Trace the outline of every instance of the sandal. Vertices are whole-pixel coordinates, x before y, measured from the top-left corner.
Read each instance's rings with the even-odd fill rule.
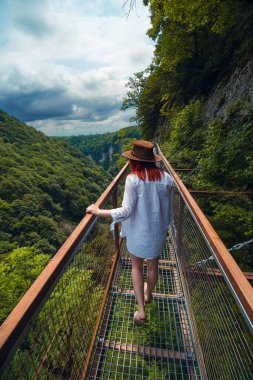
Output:
[[[148,298],[146,294],[145,295],[147,288],[147,283],[144,283],[144,301],[145,303],[149,303],[151,302],[153,297],[152,294],[151,292],[151,294]]]
[[[132,319],[134,319],[134,323],[143,325],[143,324],[147,323],[147,318],[145,317],[146,318],[141,318],[139,317],[139,313],[137,310],[134,314],[134,318]]]

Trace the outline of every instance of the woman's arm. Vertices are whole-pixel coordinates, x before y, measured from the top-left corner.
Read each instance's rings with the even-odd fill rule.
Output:
[[[133,183],[130,179],[131,178],[127,177],[126,180],[123,200],[122,205],[123,206],[115,209],[107,210],[99,209],[99,207],[94,204],[90,205],[92,206],[87,207],[86,212],[98,216],[106,218],[110,217],[114,218],[113,219],[116,223],[121,222],[129,218],[131,215],[135,207],[137,199],[137,195],[136,190]]]
[[[93,204],[88,207],[87,206],[86,212],[98,216],[105,218],[107,218],[111,217],[111,213],[110,210],[99,209],[99,207],[97,205]]]

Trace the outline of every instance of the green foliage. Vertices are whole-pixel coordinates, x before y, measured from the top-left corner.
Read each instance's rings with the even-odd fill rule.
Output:
[[[233,107],[233,114],[229,114],[226,121],[214,120],[206,126],[206,132],[204,145],[200,153],[201,157],[199,161],[199,174],[193,179],[192,183],[195,187],[198,186],[202,188],[220,188],[230,190],[239,190],[243,191],[252,189],[253,183],[253,160],[252,151],[253,129],[252,130],[253,112],[245,116],[240,116],[240,111],[243,111],[243,108],[237,108],[237,113]]]
[[[0,235],[1,247],[1,253],[7,253],[19,246],[36,246],[39,251],[48,254],[54,254],[66,238],[73,227],[84,216],[86,207],[96,200],[109,182],[108,177],[104,171],[76,149],[67,145],[63,142],[46,136],[32,128],[9,116],[5,112],[0,112],[0,213],[1,231]],[[69,227],[66,232],[62,227],[63,220]]]
[[[240,363],[238,363],[238,351],[243,359],[247,356],[245,349],[244,342],[247,342],[250,351],[253,347],[252,336],[249,330],[240,329],[244,338],[238,339],[238,329],[245,324],[243,317],[232,296],[228,289],[227,285],[222,282],[213,281],[211,291],[207,290],[207,285],[205,280],[204,282],[200,275],[199,278],[195,279],[191,294],[191,305],[196,323],[198,327],[198,335],[205,359],[205,364],[210,374],[212,370],[212,373],[215,379],[230,379],[235,376],[239,378],[242,377],[238,374],[240,371]],[[245,361],[244,373],[243,376],[250,378],[252,370],[249,359],[248,365]],[[213,346],[211,342],[214,342],[215,346],[219,348],[219,355],[214,355],[208,351],[209,345]],[[228,303],[232,311],[228,312]],[[205,307],[205,313],[199,311]],[[227,355],[228,351],[230,354],[229,361]],[[236,346],[236,353],[234,349]]]
[[[197,164],[204,139],[203,118],[203,107],[200,101],[198,100],[188,104],[171,120],[170,133],[167,141],[162,144],[161,147],[171,162],[177,167],[193,167]]]
[[[23,378],[29,369],[29,374],[34,374],[35,368],[40,368],[39,374],[41,378],[46,378],[50,377],[56,379],[63,377],[67,379],[73,375],[74,364],[84,362],[86,358],[99,312],[99,303],[101,302],[104,292],[104,288],[100,285],[96,285],[92,279],[92,271],[82,270],[73,267],[63,274],[59,283],[42,309],[24,341],[11,362],[13,373],[17,373]],[[31,358],[24,369],[21,363],[27,362],[27,357]],[[11,375],[6,371],[4,379],[9,379]],[[43,350],[47,352],[45,361],[42,357]],[[77,367],[74,373],[78,373],[81,369]]]
[[[152,38],[156,38],[164,26],[163,23],[168,20],[172,23],[177,23],[185,26],[186,32],[193,32],[202,28],[207,27],[214,33],[222,35],[231,27],[236,20],[235,19],[240,9],[241,3],[240,1],[209,0],[208,1],[202,0],[194,0],[190,2],[186,0],[180,0],[176,2],[172,0],[154,0],[149,1],[153,19],[152,20],[152,27],[149,32]]]
[[[83,136],[82,135],[78,136],[65,137],[61,138],[64,141],[73,146],[77,148],[85,155],[92,158],[92,159],[97,165],[101,165],[106,171],[109,171],[109,174],[116,175],[119,168],[118,164],[118,160],[122,151],[125,150],[125,146],[132,145],[133,140],[138,139],[141,137],[139,128],[135,126],[131,127],[124,128],[116,132],[97,135]]]
[[[50,259],[50,255],[41,254],[33,247],[22,247],[14,250],[3,259],[0,263],[0,279],[1,277],[0,286],[0,322],[2,322],[26,291],[38,276]]]
[[[126,85],[126,86],[131,90],[127,92],[127,96],[123,99],[121,110],[125,110],[129,108],[134,108],[138,107],[139,101],[139,97],[145,85],[146,79],[145,71],[141,71],[134,74],[134,77],[130,77],[129,80]]]
[[[41,378],[59,378],[59,376],[69,379],[74,375],[79,376],[91,345],[94,331],[112,264],[112,259],[115,253],[115,247],[108,223],[96,223],[88,237],[77,252],[55,286],[53,291],[39,313],[37,317],[31,324],[29,332],[14,357],[11,364],[12,372],[22,377],[28,370],[32,378],[37,368]],[[27,357],[31,359],[24,370],[22,363],[26,362]],[[8,369],[4,378],[8,379]]]
[[[201,63],[197,60],[203,57],[207,58],[212,51],[213,47],[208,45],[208,43],[220,40],[218,36],[224,37],[236,23],[239,14],[242,9],[242,2],[230,0],[195,0],[190,2],[186,0],[172,1],[174,0],[155,0],[149,2],[151,14],[152,26],[148,32],[149,36],[156,41],[155,62],[161,66],[169,72],[177,69],[178,64],[192,59],[196,59],[196,64]]]
[[[145,87],[143,89],[139,97],[139,106],[136,111],[136,116],[137,120],[141,127],[142,135],[146,140],[151,140],[155,132],[161,121],[162,117],[160,112],[164,104],[164,100],[163,96],[164,92],[164,85],[163,81],[164,79],[160,72],[156,70],[147,78]]]
[[[141,128],[143,137],[149,139],[156,137],[156,133],[161,124],[168,124],[168,119],[194,98],[206,95],[214,85],[217,79],[228,74],[235,67],[248,61],[252,55],[251,31],[252,19],[252,6],[248,1],[218,0],[196,0],[192,1],[182,0],[177,1],[167,0],[148,0],[143,3],[149,7],[151,16],[151,27],[148,32],[149,37],[155,41],[155,50],[153,62],[147,69],[134,75],[128,82],[129,91],[123,101],[123,110],[132,107],[136,108],[136,121]]]
[[[245,196],[231,195],[223,195],[218,198],[200,199],[198,202],[200,206],[206,214],[211,223],[228,248],[230,248],[234,245],[251,239],[253,235],[253,205],[252,200]],[[243,271],[252,271],[253,265],[253,245],[248,246],[236,251],[231,251],[231,254],[239,265]]]
[[[107,174],[79,151],[61,141],[45,136],[41,133],[0,111],[0,220],[1,286],[0,290],[1,304],[1,313],[0,318],[5,318],[48,262],[50,256],[54,255],[76,225],[83,218],[87,206],[95,201],[109,182]]]
[[[42,325],[47,326],[47,331],[51,332],[44,337],[48,342],[49,346],[51,342],[51,337],[57,332],[54,343],[54,347],[50,350],[43,373],[48,374],[48,370],[52,371],[65,368],[68,377],[73,369],[70,365],[77,362],[79,357],[83,361],[84,353],[80,349],[80,345],[84,346],[91,341],[93,331],[95,326],[99,311],[97,305],[99,300],[101,302],[104,290],[101,285],[96,286],[92,278],[92,272],[87,270],[79,270],[73,267],[68,270],[61,278],[61,285],[56,288],[40,313],[34,329],[27,338],[27,345],[35,346],[39,357],[41,348],[37,341],[36,334],[36,330],[39,330]],[[64,310],[58,307],[58,311],[62,310],[62,316],[59,326],[54,324],[54,319],[48,318],[56,305],[64,305]],[[72,347],[70,358],[70,362],[66,364],[66,357],[68,357],[70,347]],[[41,336],[41,345],[46,344],[43,340],[43,336]],[[59,357],[57,351],[61,347],[61,354]],[[74,318],[79,314],[81,318]],[[36,352],[33,352],[34,357],[36,358]],[[85,342],[83,342],[83,336],[85,336]],[[65,344],[62,342],[63,336]],[[24,350],[23,355],[27,353]]]
[[[203,117],[204,107],[199,100],[187,105],[170,120],[169,134],[161,146],[164,153],[174,166],[198,170],[182,176],[188,187],[198,190],[215,190],[232,192],[231,196],[220,196],[219,198],[199,199],[198,202],[227,247],[232,247],[234,244],[248,240],[253,236],[253,213],[252,200],[235,194],[239,192],[252,190],[253,166],[252,146],[253,134],[252,124],[253,114],[248,112],[245,116],[245,104],[241,102],[230,106],[227,112],[226,120],[222,121],[217,119],[207,123]],[[250,247],[239,252],[231,252],[243,270],[248,271],[253,269],[252,254],[252,248]]]
[[[127,84],[130,89],[124,99],[123,97],[122,109],[132,108],[130,107],[136,108],[136,116],[134,119],[140,127],[142,136],[147,139],[151,139],[159,123],[158,121],[161,116],[160,111],[164,104],[163,92],[164,82],[164,75],[157,70],[151,65],[145,72],[145,77],[143,77],[144,72],[135,73],[133,78],[132,76]],[[142,76],[143,78],[140,85],[140,76]]]

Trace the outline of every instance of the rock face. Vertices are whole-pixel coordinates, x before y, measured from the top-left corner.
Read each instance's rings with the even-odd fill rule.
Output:
[[[109,154],[109,158],[110,162],[113,160],[113,156],[114,150],[112,145],[110,145],[108,153]]]
[[[107,160],[109,160],[111,162],[113,160],[113,156],[114,150],[112,145],[110,145],[108,149],[105,150],[107,151],[102,151],[101,153],[102,157],[99,160],[99,161],[101,164]]]
[[[244,103],[243,109],[245,114],[253,109],[253,60],[251,60],[242,68],[238,68],[230,75],[229,79],[227,78],[218,83],[214,89],[209,96],[206,103],[206,114],[205,114],[207,121],[215,119],[220,119],[225,120],[227,116],[227,112],[230,106],[237,104],[239,101]]]

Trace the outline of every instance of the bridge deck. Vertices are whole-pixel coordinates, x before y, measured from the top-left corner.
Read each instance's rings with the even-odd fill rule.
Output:
[[[136,305],[131,278],[131,261],[125,245],[125,241],[122,242],[120,255],[108,297],[93,357],[90,363],[89,378],[94,379],[195,379],[201,378],[193,336],[191,332],[190,323],[180,276],[178,264],[172,244],[168,239],[159,264],[159,279],[153,294],[153,301],[146,308],[149,323],[140,326],[133,323],[133,314],[136,309]],[[146,278],[146,265],[144,265],[144,278]]]

